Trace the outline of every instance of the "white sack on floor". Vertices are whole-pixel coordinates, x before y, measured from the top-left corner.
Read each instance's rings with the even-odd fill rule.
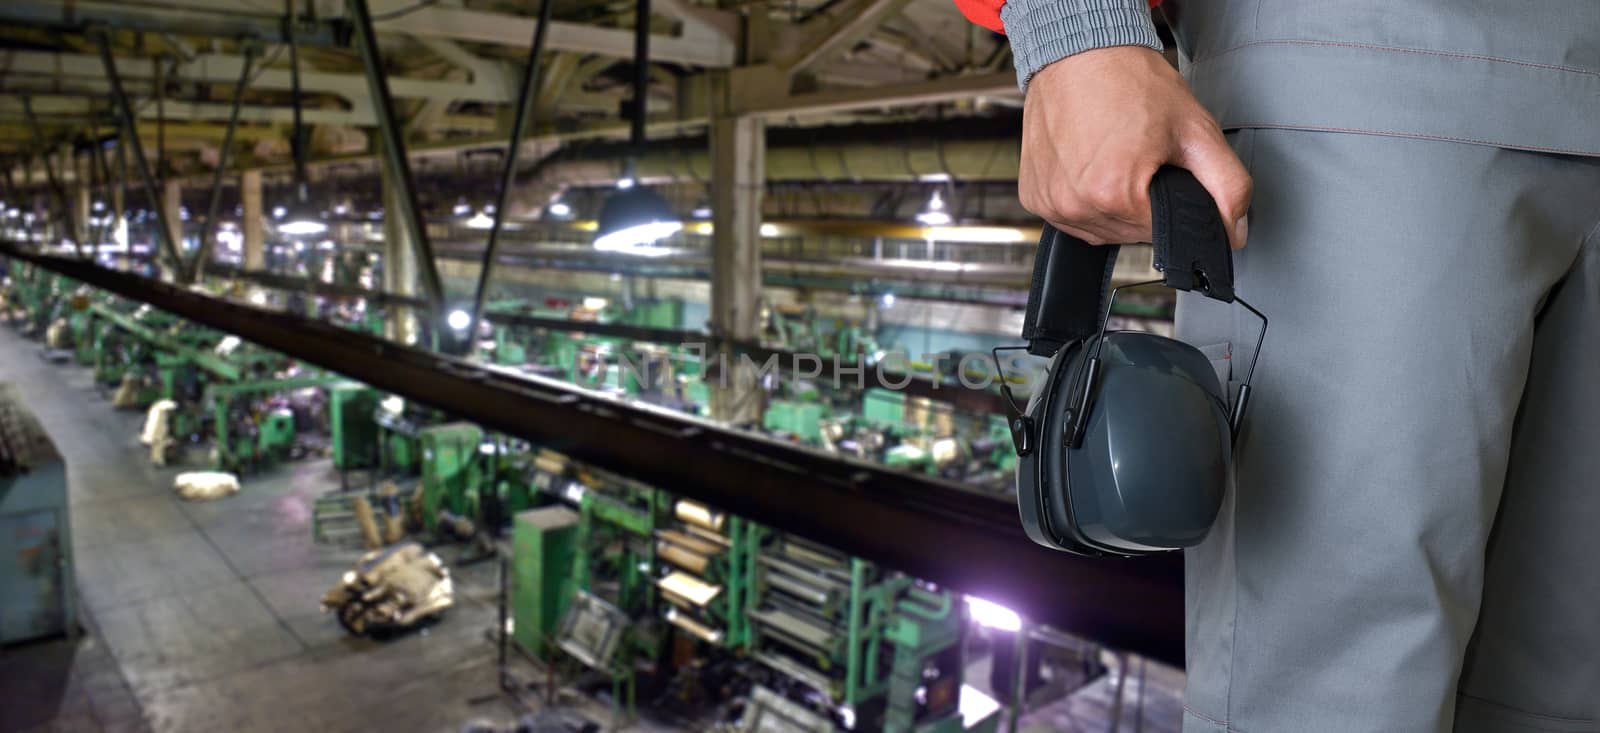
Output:
[[[175,489],[180,496],[189,500],[208,500],[226,497],[238,492],[240,488],[239,480],[234,474],[223,472],[190,472],[179,474],[175,480]]]

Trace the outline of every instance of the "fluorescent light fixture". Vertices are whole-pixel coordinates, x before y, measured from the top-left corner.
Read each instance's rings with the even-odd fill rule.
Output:
[[[304,236],[324,233],[328,230],[326,223],[313,219],[298,219],[278,225],[278,229],[281,233],[293,236]],[[296,251],[303,251],[302,243],[297,243]]]
[[[1005,227],[963,226],[928,226],[924,233],[925,238],[933,241],[971,243],[991,243],[998,244],[1023,242],[1027,237],[1019,228]]]
[[[471,315],[463,309],[457,309],[450,312],[447,317],[447,325],[454,331],[464,331],[470,326],[471,320]]]
[[[759,227],[759,234],[763,237],[777,237],[780,233],[779,227],[777,225],[769,223],[762,223]]]
[[[981,625],[1003,631],[1015,632],[1021,630],[1021,619],[1019,615],[1011,610],[989,601],[972,596],[965,596],[964,599],[968,607],[970,617]]]
[[[476,230],[487,230],[492,228],[494,223],[494,218],[488,212],[493,207],[486,207],[486,209],[478,212],[464,222],[464,225],[468,228]]]

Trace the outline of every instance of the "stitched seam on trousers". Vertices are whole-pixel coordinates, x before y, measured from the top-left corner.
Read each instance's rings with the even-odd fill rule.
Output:
[[[1527,61],[1484,55],[1401,47],[1393,47],[1353,42],[1324,41],[1289,39],[1270,39],[1247,42],[1225,49],[1195,64],[1209,62],[1236,51],[1255,46],[1301,46],[1351,48],[1397,53],[1433,56],[1453,59],[1483,61],[1583,75],[1600,77],[1600,71],[1583,68]]]
[[[1237,647],[1240,574],[1239,569],[1238,482],[1237,469],[1238,463],[1235,463],[1234,489],[1234,515],[1231,524],[1232,538],[1232,573],[1234,580],[1234,587],[1232,591],[1232,603],[1234,607],[1229,634],[1229,664],[1224,713],[1225,718],[1232,719],[1232,694],[1234,687],[1233,683],[1237,672]],[[1252,130],[1248,133],[1246,157],[1241,163],[1249,173],[1253,170],[1258,133]],[[1237,338],[1241,318],[1240,309],[1233,308],[1233,335]],[[1230,731],[1235,730],[1224,720],[1223,727]],[[1252,364],[1259,358],[1259,354],[1252,352]]]
[[[1465,137],[1375,129],[1310,125],[1259,123],[1228,123],[1225,127],[1229,129],[1247,128],[1300,130],[1368,134],[1405,138],[1410,138],[1483,145],[1519,150],[1590,157],[1600,156],[1600,149],[1594,150],[1549,147]]]
[[[1588,725],[1594,722],[1593,719],[1573,718],[1555,716],[1528,711],[1471,694],[1457,691],[1457,695],[1461,697],[1493,708],[1520,716],[1566,725]]]
[[[1230,726],[1224,721],[1220,721],[1202,713],[1187,705],[1182,708],[1185,712],[1195,717],[1223,728],[1230,733],[1241,733]]]

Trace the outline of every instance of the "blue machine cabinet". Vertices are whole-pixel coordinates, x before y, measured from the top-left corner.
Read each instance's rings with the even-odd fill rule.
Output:
[[[66,472],[64,461],[34,416],[24,407],[13,385],[0,383],[0,645],[76,631]]]

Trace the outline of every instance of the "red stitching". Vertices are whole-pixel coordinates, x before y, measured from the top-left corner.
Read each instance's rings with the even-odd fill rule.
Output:
[[[1227,129],[1250,128],[1281,129],[1369,134],[1483,145],[1545,153],[1587,156],[1600,156],[1600,150],[1590,150],[1546,147],[1506,142],[1454,136],[1372,129],[1306,125],[1255,123],[1230,123],[1223,126]]]
[[[1400,53],[1404,53],[1493,62],[1600,77],[1600,71],[1582,68],[1502,58],[1492,56],[1400,47],[1390,47],[1350,42],[1320,41],[1285,39],[1252,41],[1228,48],[1207,59],[1196,61],[1196,64],[1205,63],[1237,50],[1257,45],[1298,45],[1355,48]]]
[[[1226,722],[1210,717],[1197,711],[1188,705],[1184,705],[1183,710],[1192,715],[1203,720],[1222,727],[1228,731],[1235,731]]]

